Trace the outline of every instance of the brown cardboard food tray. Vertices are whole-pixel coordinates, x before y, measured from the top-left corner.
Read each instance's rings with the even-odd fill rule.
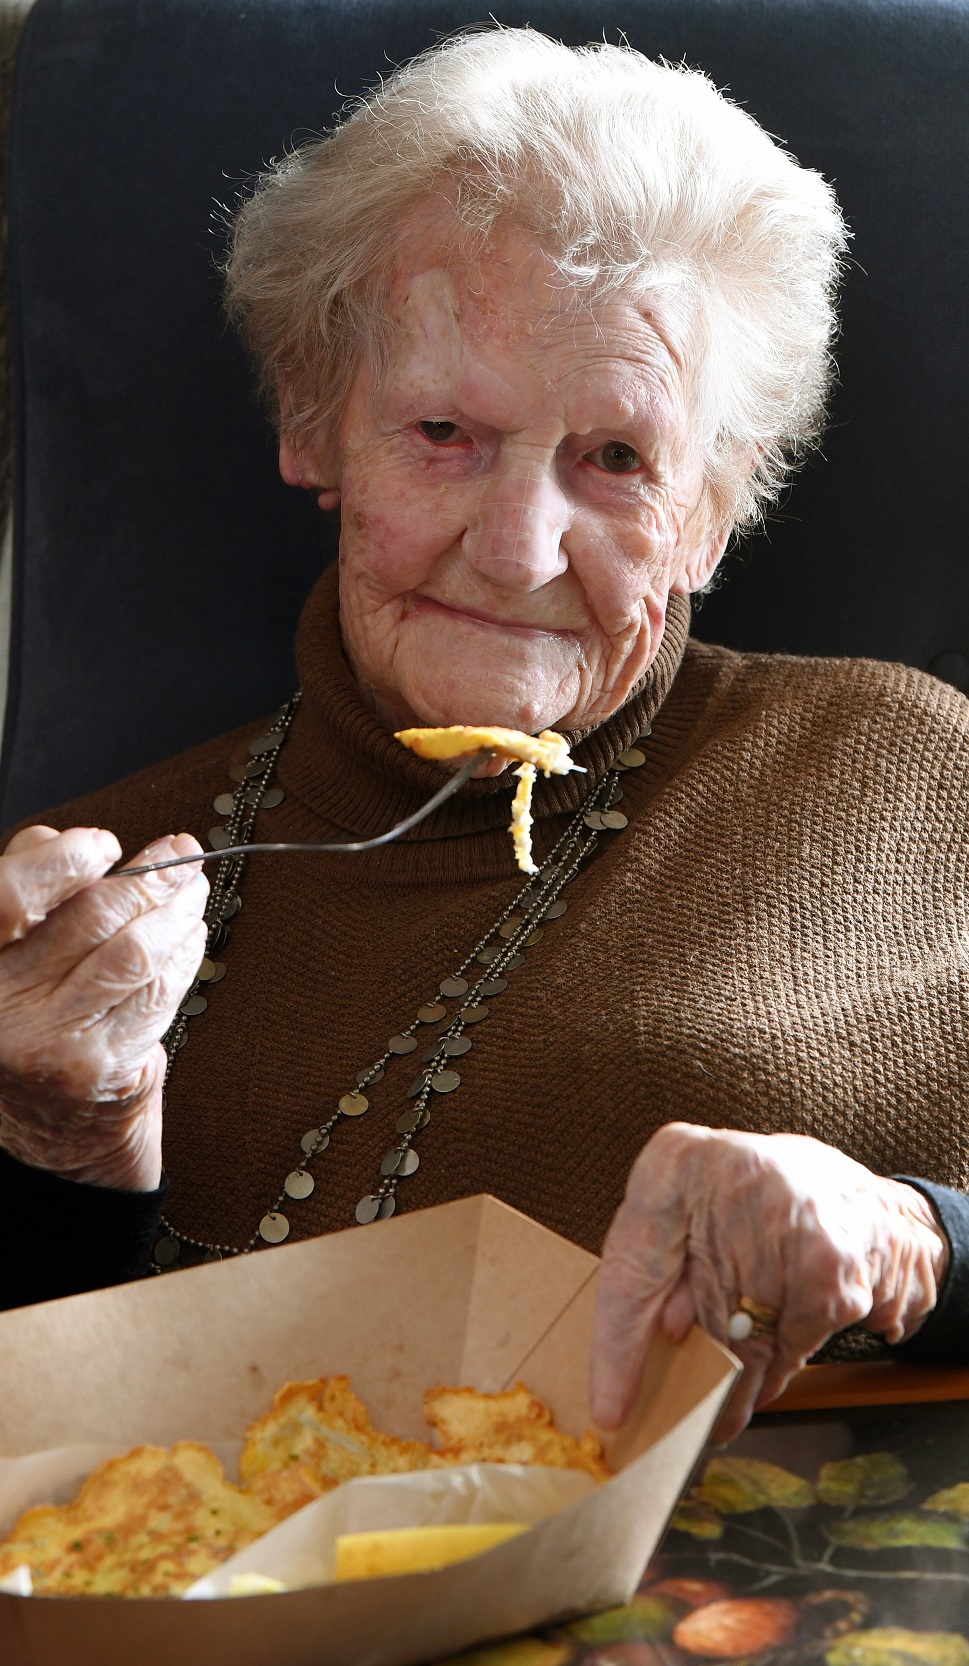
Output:
[[[423,1390],[441,1383],[495,1391],[521,1378],[550,1405],[560,1426],[579,1436],[590,1423],[587,1384],[596,1258],[490,1197],[477,1197],[256,1255],[0,1315],[0,1454],[15,1456],[81,1442],[113,1442],[119,1451],[139,1442],[236,1440],[284,1381],[346,1371],[380,1427],[403,1437],[424,1437]],[[0,1596],[1,1666],[402,1666],[434,1659],[480,1641],[628,1600],[651,1555],[737,1371],[737,1361],[698,1329],[681,1347],[662,1344],[652,1352],[636,1410],[609,1452],[617,1477],[565,1511],[483,1556],[431,1573],[221,1601]]]

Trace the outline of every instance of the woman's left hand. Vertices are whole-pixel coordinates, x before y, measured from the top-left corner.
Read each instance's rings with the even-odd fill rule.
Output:
[[[758,1135],[673,1123],[661,1128],[639,1155],[606,1241],[600,1274],[593,1355],[592,1412],[603,1429],[617,1428],[632,1409],[644,1356],[656,1328],[679,1341],[696,1320],[723,1343],[741,1295],[778,1312],[777,1328],[732,1347],[746,1367],[714,1433],[720,1442],[734,1438],[755,1410],[778,1396],[794,1374],[831,1335],[858,1321],[893,1344],[910,1337],[933,1307],[948,1264],[948,1242],[928,1201],[911,1186],[875,1175],[833,1147],[798,1135]]]

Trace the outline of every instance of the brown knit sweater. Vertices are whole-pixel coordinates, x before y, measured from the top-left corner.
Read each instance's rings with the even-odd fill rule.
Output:
[[[431,1123],[418,1135],[419,1172],[399,1185],[398,1207],[411,1209],[489,1191],[586,1247],[598,1251],[637,1151],[671,1117],[718,1126],[804,1133],[832,1143],[879,1172],[910,1172],[963,1189],[969,1185],[969,1148],[963,1112],[969,1097],[969,916],[964,825],[969,787],[969,704],[949,687],[902,666],[739,654],[687,640],[688,605],[674,600],[663,644],[641,692],[575,752],[595,776],[653,720],[645,766],[622,777],[627,829],[609,836],[566,894],[568,913],[550,924],[474,1031],[457,1093],[433,1098]],[[164,1132],[169,1219],[192,1238],[244,1244],[300,1156],[299,1142],[460,963],[515,893],[507,776],[472,786],[406,840],[364,856],[254,856],[242,885],[243,906],[222,956],[228,969],[176,1060]],[[299,629],[298,656],[304,699],[278,764],[285,802],[260,816],[257,838],[354,838],[383,832],[441,784],[438,769],[403,751],[362,702],[340,647],[334,572],[327,572],[309,600]],[[188,829],[204,840],[232,763],[244,762],[253,724],[45,816],[51,824],[112,827],[130,854],[155,835]],[[338,1124],[309,1199],[286,1207],[296,1238],[352,1224],[357,1199],[375,1189],[420,1053],[396,1061],[370,1096],[368,1115]],[[587,789],[585,776],[539,781],[535,794],[539,861]]]

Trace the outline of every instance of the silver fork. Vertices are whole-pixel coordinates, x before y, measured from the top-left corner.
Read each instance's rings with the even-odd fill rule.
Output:
[[[462,787],[483,761],[492,755],[488,750],[479,750],[453,775],[451,779],[418,810],[385,833],[372,839],[353,842],[286,842],[250,843],[202,852],[196,855],[174,857],[135,867],[113,868],[106,877],[130,877],[158,871],[172,866],[209,861],[230,859],[255,853],[290,852],[302,851],[336,853],[352,853],[370,850],[393,841],[421,822]]]

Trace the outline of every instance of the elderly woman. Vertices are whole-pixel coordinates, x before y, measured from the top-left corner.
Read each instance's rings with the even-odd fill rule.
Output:
[[[0,1275],[6,1303],[31,1301],[489,1191],[604,1256],[593,1405],[603,1426],[622,1421],[655,1327],[677,1337],[696,1319],[736,1343],[747,1368],[721,1431],[728,1436],[829,1338],[854,1323],[926,1360],[969,1358],[969,1252],[966,1139],[968,918],[962,822],[969,781],[968,707],[954,691],[901,666],[740,655],[689,641],[690,597],[710,584],[732,531],[750,526],[819,429],[844,231],[832,193],[699,75],[605,45],[574,52],[529,31],[487,31],[452,40],[397,73],[336,130],[267,174],[237,216],[228,271],[229,301],[278,411],[282,476],[342,512],[340,558],[308,598],[297,641],[301,693],[264,725],[223,736],[17,832],[0,863],[0,1179],[7,1246]],[[535,875],[524,888],[508,843],[510,779],[494,762],[410,836],[366,854],[225,860],[209,887],[200,865],[124,879],[107,873],[120,857],[192,854],[208,841],[364,839],[387,830],[441,785],[441,768],[402,749],[393,730],[458,723],[565,732],[584,771],[538,783]]]

